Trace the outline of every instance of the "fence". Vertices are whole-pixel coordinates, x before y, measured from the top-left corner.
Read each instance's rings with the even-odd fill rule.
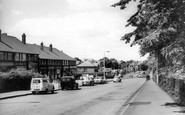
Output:
[[[181,79],[172,78],[168,78],[165,76],[161,74],[160,76],[159,74],[159,86],[169,94],[177,103],[181,105],[185,105],[185,80]],[[153,78],[155,82],[156,80],[156,76],[154,74]]]

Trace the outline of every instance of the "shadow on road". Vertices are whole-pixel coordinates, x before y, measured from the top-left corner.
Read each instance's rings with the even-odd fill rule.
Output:
[[[182,105],[177,103],[172,102],[168,102],[163,105],[161,106],[172,107],[180,107],[182,109],[179,111],[173,111],[176,113],[185,113],[185,106]]]
[[[185,106],[182,105],[174,102],[168,102],[163,105],[162,106],[175,107],[185,107]]]
[[[132,103],[127,103],[122,106],[127,106],[129,104],[131,106],[146,105],[148,105],[152,103],[150,102],[130,102]]]
[[[33,101],[29,102],[8,102],[0,103],[1,104],[10,104],[23,103],[41,103],[38,101]]]
[[[34,95],[54,95],[59,93],[56,91],[53,93],[41,93],[31,94]]]
[[[175,111],[173,112],[180,113],[185,113],[185,110],[180,110],[182,111]]]
[[[65,89],[60,91],[70,91],[81,90],[83,88],[79,88],[77,89]]]

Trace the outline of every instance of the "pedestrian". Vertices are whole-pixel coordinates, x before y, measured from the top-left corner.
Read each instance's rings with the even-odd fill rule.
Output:
[[[146,80],[150,80],[150,76],[148,74],[146,77]]]

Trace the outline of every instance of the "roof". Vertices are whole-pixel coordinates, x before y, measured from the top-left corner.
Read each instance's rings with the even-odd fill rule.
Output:
[[[84,62],[79,65],[76,66],[78,67],[95,67],[95,65],[94,65],[90,62],[88,61],[86,61]]]
[[[74,60],[75,62],[75,59],[74,59],[61,51],[57,50],[59,49],[53,48],[53,49],[52,53],[49,49],[49,47],[44,46],[44,50],[41,50],[40,45],[32,44],[27,44],[27,46],[35,52],[39,54],[39,58],[43,59],[47,59],[62,60]]]
[[[23,53],[38,54],[34,52],[27,47],[27,45],[22,43],[18,38],[11,36],[10,36],[6,34],[2,34],[1,36],[0,47],[0,51],[15,52],[19,53]]]
[[[95,63],[92,64],[97,67],[98,65],[99,64],[95,62]]]
[[[53,48],[53,52],[57,54],[62,60],[70,60],[77,61],[75,59],[66,54],[62,51],[59,50],[55,48]]]

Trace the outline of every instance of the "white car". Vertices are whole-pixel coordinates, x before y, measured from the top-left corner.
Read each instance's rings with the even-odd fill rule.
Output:
[[[31,82],[30,89],[32,93],[32,94],[39,93],[43,93],[41,92],[48,93],[49,92],[54,93],[54,85],[51,83],[50,82],[48,78],[32,78]]]
[[[94,81],[96,84],[100,84],[107,83],[107,79],[103,76],[99,76],[95,77]]]
[[[94,86],[94,79],[90,77],[82,77],[82,86],[87,85]]]
[[[121,78],[118,74],[118,76],[116,75],[113,80],[113,82],[121,82]]]

